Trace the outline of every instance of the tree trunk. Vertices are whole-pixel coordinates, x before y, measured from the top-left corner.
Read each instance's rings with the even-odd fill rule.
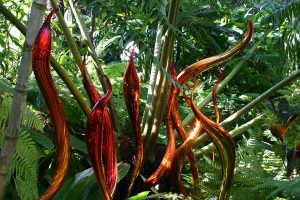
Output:
[[[32,4],[28,25],[26,32],[26,36],[25,41],[22,52],[22,57],[20,65],[12,103],[11,110],[5,137],[3,143],[1,150],[0,157],[0,199],[2,199],[4,195],[6,184],[9,178],[8,170],[12,160],[15,150],[18,136],[18,132],[20,127],[22,115],[26,101],[27,93],[27,85],[29,77],[32,71],[31,61],[32,53],[32,46],[43,21],[47,0],[35,0]]]
[[[145,125],[142,131],[144,138],[144,142],[145,154],[148,160],[154,160],[154,148],[148,148],[149,146],[153,147],[156,143],[156,141],[161,124],[165,106],[167,85],[167,80],[164,72],[161,69],[157,74],[156,83],[154,89],[154,93],[149,109],[148,116],[145,120]],[[161,60],[161,67],[167,70],[168,62],[172,61],[172,58],[170,56],[173,52],[173,32],[170,26],[165,35],[165,40],[162,51]],[[170,6],[168,18],[170,24],[174,26],[176,23],[179,10],[180,0],[172,0]]]
[[[146,106],[144,111],[141,123],[142,125],[142,130],[144,129],[145,123],[145,119],[147,119],[149,115],[149,111],[151,102],[154,92],[154,88],[156,80],[156,75],[157,77],[159,59],[161,51],[161,42],[163,29],[163,25],[159,21],[157,28],[156,40],[155,42],[153,58],[150,75],[150,80],[149,78],[147,97]],[[163,9],[165,9],[163,5]]]

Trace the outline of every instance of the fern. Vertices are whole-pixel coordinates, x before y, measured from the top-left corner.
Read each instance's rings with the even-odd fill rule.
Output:
[[[300,194],[299,185],[299,178],[288,180],[286,176],[286,165],[285,161],[287,148],[291,148],[287,145],[284,145],[271,134],[268,127],[275,122],[274,114],[270,113],[263,123],[264,123],[266,128],[264,131],[262,127],[257,126],[253,129],[248,130],[249,136],[243,136],[243,140],[239,145],[237,153],[237,160],[236,171],[234,179],[234,183],[231,192],[231,199],[275,199],[279,198],[288,199],[299,199]],[[295,93],[295,89],[288,95],[292,97],[291,93]]]
[[[38,149],[35,142],[34,142],[27,131],[21,130],[19,134],[19,137],[16,148],[16,151],[13,158],[13,162],[11,168],[12,172],[16,173],[15,178],[16,188],[20,197],[25,200],[26,199],[30,200],[33,199],[38,199],[37,179],[38,181],[37,173],[39,164],[38,161],[42,155]]]
[[[34,110],[33,109],[32,107],[27,105],[24,110],[23,114],[22,115],[22,120],[21,124],[23,128],[35,130],[42,132],[43,132],[44,124],[44,120],[41,113]],[[9,96],[5,95],[4,94],[3,99],[0,103],[0,113],[1,111],[0,120],[0,125],[4,126],[9,117],[11,104],[12,99]]]
[[[22,126],[28,129],[31,129],[36,130],[42,132],[43,132],[44,126],[44,120],[41,115],[41,113],[34,111],[32,107],[30,106],[26,106],[23,113],[22,118]]]
[[[300,199],[300,178],[295,179],[291,180],[274,180],[270,178],[266,180],[261,184],[256,186],[253,190],[264,190],[268,189],[272,191],[266,195],[268,196],[265,197],[265,199],[273,199],[277,196],[279,195],[282,197],[284,197],[292,199]]]
[[[39,165],[38,161],[42,156],[42,152],[37,145],[33,140],[30,135],[31,130],[43,131],[44,125],[43,120],[41,116],[38,112],[33,110],[31,106],[26,106],[23,114],[22,119],[21,128],[18,135],[18,140],[16,146],[16,150],[14,155],[13,160],[8,173],[9,175],[7,178],[11,181],[13,180],[19,197],[23,200],[29,200],[38,198],[38,190],[37,185],[38,181],[38,177],[37,177]],[[0,98],[0,142],[2,143],[6,130],[7,123],[9,116],[10,107],[12,99],[6,94],[2,96],[2,101]]]
[[[13,90],[10,86],[5,80],[6,79],[2,79],[1,81],[0,79],[0,91],[2,91],[6,93],[12,93],[13,91]]]
[[[198,166],[200,177],[201,175],[199,183],[194,186],[195,187],[190,190],[190,192],[192,199],[213,199],[217,198],[217,194],[219,193],[220,182],[222,177],[221,172],[221,164],[217,161],[211,161],[209,157],[204,157],[204,159],[199,162],[199,168]]]

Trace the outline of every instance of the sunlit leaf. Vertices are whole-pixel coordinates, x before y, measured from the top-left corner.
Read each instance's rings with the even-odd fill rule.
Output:
[[[100,200],[101,198],[100,191],[99,191],[97,182],[95,177],[93,173],[93,170],[94,169],[90,168],[78,173],[73,177],[66,180],[54,198],[54,200],[70,200],[68,199],[77,200]],[[124,163],[120,163],[119,165],[118,163],[118,182],[124,178],[128,172],[130,167],[129,164]]]

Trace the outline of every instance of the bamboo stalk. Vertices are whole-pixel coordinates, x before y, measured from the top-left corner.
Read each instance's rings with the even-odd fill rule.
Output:
[[[104,75],[104,73],[98,58],[93,44],[87,28],[83,21],[83,20],[78,9],[74,4],[73,0],[68,0],[70,7],[78,25],[81,33],[81,35],[83,38],[88,47],[88,49],[92,58],[96,64],[97,71],[98,70],[99,70],[101,75]]]
[[[8,173],[9,169],[16,147],[19,129],[20,128],[22,115],[26,103],[27,91],[27,86],[30,75],[32,71],[31,61],[32,53],[32,46],[35,40],[35,38],[42,23],[47,1],[35,0],[32,4],[28,25],[26,31],[26,35],[24,44],[22,52],[22,56],[20,66],[18,71],[18,75],[13,97],[8,124],[6,132],[0,154],[0,200],[4,196],[6,184],[10,177]],[[1,11],[5,10],[3,5],[1,3]],[[22,26],[19,22],[17,26]],[[5,13],[8,14],[8,12]]]
[[[251,127],[255,125],[260,121],[267,115],[265,114],[261,114],[248,122],[229,132],[229,133],[231,136],[233,138],[241,134],[247,130]],[[209,144],[203,147],[198,151],[195,152],[196,157],[198,158],[204,154],[209,153],[213,150],[215,149],[215,145],[212,143]]]
[[[231,124],[236,120],[240,118],[240,117],[248,112],[253,108],[264,100],[275,92],[288,84],[293,81],[300,77],[300,70],[297,70],[296,72],[284,79],[266,91],[254,100],[252,101],[241,109],[230,116],[223,121],[222,121],[221,125],[224,126]],[[203,142],[207,140],[208,139],[208,135],[205,133],[198,138],[194,146],[196,148],[203,144]]]
[[[79,70],[82,63],[82,59],[78,49],[79,49],[73,38],[71,33],[68,27],[60,10],[56,13],[56,15],[58,19],[64,35],[66,39],[66,41],[73,55],[75,61],[77,65],[77,66]],[[53,9],[59,8],[56,0],[50,0]]]
[[[51,54],[50,61],[51,65],[66,85],[71,93],[72,93],[75,99],[79,105],[82,109],[86,116],[88,117],[91,112],[91,107],[90,109],[89,104],[87,104],[85,99],[82,96],[80,92],[77,88],[76,86],[69,77],[69,76],[67,73],[60,65],[52,55]]]
[[[57,73],[66,85],[70,91],[73,95],[75,99],[84,112],[87,117],[91,111],[90,107],[89,106],[84,99],[79,91],[76,86],[69,77],[67,73],[60,65],[53,56],[51,56],[50,61],[52,66]],[[24,35],[26,34],[26,28],[22,22],[18,19],[6,8],[1,4],[0,5],[0,13],[2,13],[5,17],[7,19]]]
[[[147,117],[148,119],[149,109],[151,109],[151,100],[153,96],[154,92],[154,88],[158,71],[158,67],[159,57],[161,53],[161,42],[163,30],[163,26],[161,21],[160,21],[157,26],[157,30],[155,43],[154,48],[153,59],[151,68],[150,77],[148,85],[147,97],[146,106],[143,115],[141,123],[142,125],[142,130],[143,130],[145,126],[145,121]],[[166,8],[163,6],[161,6],[161,10],[163,10]]]

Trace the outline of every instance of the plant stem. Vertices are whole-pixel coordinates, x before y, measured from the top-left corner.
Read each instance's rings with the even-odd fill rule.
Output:
[[[19,31],[24,35],[26,34],[26,28],[19,19],[15,16],[4,6],[2,2],[0,4],[0,13],[2,13],[5,17],[7,19],[15,26],[16,26]]]
[[[265,99],[271,95],[279,89],[285,86],[299,77],[300,77],[300,70],[297,70],[296,72],[284,79],[266,91],[254,100],[252,101],[241,109],[230,116],[224,120],[221,124],[223,127],[232,123],[240,117],[248,112],[257,105]],[[208,135],[205,133],[206,134],[202,134],[197,140],[195,144],[195,147],[200,146],[204,141],[208,139]]]
[[[75,42],[74,40],[60,11],[57,11],[57,16],[66,39],[74,58],[77,64],[78,69],[79,69],[82,63],[82,59],[79,52],[78,47]],[[114,130],[119,134],[121,134],[121,130],[120,125],[118,118],[117,113],[113,105],[113,98],[112,96],[108,103],[108,106],[110,110],[110,113],[113,124]],[[107,89],[106,85],[106,81],[104,77],[104,73],[102,69],[95,53],[95,50],[91,50],[91,54],[97,65],[96,70],[98,74],[98,77],[103,89],[105,93]],[[89,45],[88,45],[90,49],[94,48],[90,39],[87,29],[82,21],[84,20],[78,20],[80,26],[79,26],[83,36],[87,40]],[[54,8],[58,8],[56,0],[51,0],[52,7]],[[75,15],[75,17],[79,18],[80,16],[79,15]]]
[[[29,77],[32,71],[31,64],[32,50],[32,46],[35,40],[35,38],[43,21],[43,17],[45,12],[46,6],[46,0],[40,1],[35,0],[32,4],[25,40],[22,52],[22,56],[20,65],[12,103],[7,127],[6,132],[0,154],[0,199],[2,199],[4,195],[6,184],[10,177],[9,169],[16,147],[19,129],[21,124],[21,119],[25,104],[26,104],[27,90],[27,86]],[[5,8],[1,3],[1,13]],[[18,26],[21,26],[21,23],[18,23]],[[8,12],[5,13],[9,15]]]
[[[86,116],[89,116],[91,110],[89,106],[84,99],[74,83],[72,82],[67,73],[60,65],[55,59],[52,55],[50,61],[52,66],[64,82],[80,106],[84,112]],[[7,19],[14,25],[15,25],[18,30],[24,35],[26,34],[26,28],[19,19],[18,19],[6,8],[1,4],[0,5],[0,13],[2,13],[5,17]]]
[[[300,76],[300,70],[297,70],[296,72],[289,76],[272,87],[266,91],[254,100],[235,113],[231,115],[231,116],[227,118],[222,122],[222,126],[225,126],[234,122],[235,120],[243,115],[249,111],[265,99],[281,88],[285,86],[296,79]]]
[[[97,57],[97,55],[94,47],[92,43],[92,41],[90,37],[89,32],[83,21],[82,16],[81,18],[80,13],[78,9],[74,4],[73,0],[68,0],[70,7],[78,25],[81,33],[81,35],[83,38],[88,47],[88,49],[91,55],[93,60],[95,61],[97,70],[100,70],[100,74],[103,75],[104,75],[104,73],[101,67],[101,65]]]
[[[69,47],[73,55],[75,61],[79,69],[82,63],[82,59],[80,54],[78,50],[78,47],[73,38],[61,12],[60,10],[56,13],[56,17],[57,16],[63,32]],[[50,0],[53,9],[58,8],[59,10],[59,7],[57,5],[57,1],[55,0]]]
[[[154,90],[154,94],[149,109],[148,116],[145,121],[145,125],[142,131],[144,138],[145,152],[145,156],[146,154],[149,161],[154,160],[154,148],[148,148],[149,146],[153,147],[155,146],[162,120],[163,115],[165,110],[165,106],[167,85],[167,80],[162,70],[159,70],[157,74],[156,82]],[[174,26],[176,23],[179,10],[180,0],[172,0],[170,6],[168,18],[170,24],[166,32],[165,36],[165,40],[162,51],[161,58],[161,66],[165,69],[167,69],[168,62],[173,59],[169,57],[170,55],[170,50],[173,49],[173,31],[170,26]]]
[[[77,88],[76,86],[69,77],[69,76],[67,73],[60,65],[52,55],[51,54],[50,61],[51,65],[66,85],[71,93],[72,93],[77,102],[82,109],[86,116],[88,117],[91,112],[91,108],[90,107],[82,96],[80,92]]]

